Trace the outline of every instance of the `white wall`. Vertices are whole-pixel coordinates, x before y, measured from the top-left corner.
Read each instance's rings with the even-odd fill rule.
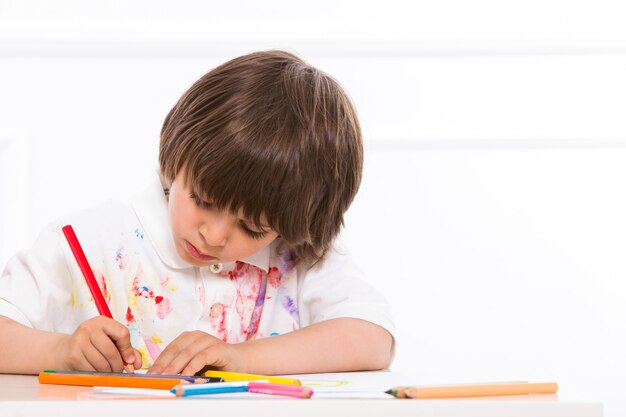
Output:
[[[279,47],[294,51],[339,79],[353,96],[361,116],[366,142],[366,170],[361,192],[347,216],[345,238],[371,280],[392,301],[398,328],[398,347],[394,370],[412,375],[417,383],[524,379],[559,381],[563,397],[605,401],[607,417],[626,414],[621,390],[626,384],[626,283],[626,216],[626,42],[625,7],[619,2],[534,1],[521,3],[483,0],[478,2],[392,2],[382,11],[380,5],[319,3],[317,8],[296,11],[291,2],[260,7],[255,1],[211,8],[203,3],[184,2],[174,10],[157,1],[95,9],[69,1],[56,8],[42,2],[0,4],[0,133],[0,142],[26,149],[28,172],[4,174],[0,184],[20,183],[0,205],[22,219],[24,233],[5,241],[0,258],[33,240],[37,231],[56,216],[111,198],[128,198],[148,178],[155,164],[160,122],[181,93],[200,75],[222,61],[250,50]]]

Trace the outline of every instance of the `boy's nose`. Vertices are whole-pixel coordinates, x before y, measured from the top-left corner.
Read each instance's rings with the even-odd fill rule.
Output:
[[[207,221],[200,227],[199,231],[208,246],[223,246],[225,245],[229,235],[231,226],[229,220],[220,216],[208,221]]]

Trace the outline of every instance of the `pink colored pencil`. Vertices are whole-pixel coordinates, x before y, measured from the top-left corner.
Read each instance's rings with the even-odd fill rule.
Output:
[[[252,382],[248,383],[248,392],[266,394],[288,396],[298,398],[310,398],[314,393],[312,389],[308,387],[266,383],[262,382]]]

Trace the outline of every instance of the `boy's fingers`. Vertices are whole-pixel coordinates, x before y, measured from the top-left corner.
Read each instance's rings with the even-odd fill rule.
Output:
[[[173,350],[168,346],[159,356],[155,361],[148,371],[150,373],[158,374],[162,372],[164,368],[168,366],[171,361],[173,357]]]
[[[179,353],[180,349],[179,345],[182,345],[181,340],[182,336],[179,336],[170,343],[160,354],[148,371],[148,373],[152,373],[157,374],[162,372],[173,360]]]
[[[194,357],[185,367],[181,372],[182,375],[192,376],[194,375],[203,368],[208,365],[212,365],[211,360],[206,354],[199,354]]]
[[[108,363],[113,372],[121,372],[123,367],[122,358],[116,346],[110,338],[104,332],[95,332],[90,335],[90,341],[93,346]]]
[[[191,366],[194,366],[197,368],[192,372],[188,375],[192,375],[197,371],[209,363],[205,363],[206,349],[210,349],[211,343],[207,340],[199,340],[194,344],[190,344],[176,354],[170,362],[169,365],[164,368],[163,372],[167,374],[176,374],[180,373]]]
[[[135,363],[136,360],[135,351],[132,346],[130,340],[130,332],[124,325],[112,319],[109,319],[103,324],[102,329],[113,342],[114,342],[124,361],[128,363]]]
[[[85,356],[84,352],[81,351],[81,357],[72,366],[73,370],[84,371],[96,371],[95,367],[89,362]]]
[[[112,369],[109,363],[103,355],[93,346],[88,346],[83,352],[85,358],[87,362],[88,362],[92,369],[87,370],[94,370],[98,372],[111,372]]]
[[[143,362],[141,353],[136,349],[132,349],[134,350],[134,354],[135,360],[133,364],[135,370],[139,369],[143,366]]]
[[[169,344],[161,353],[156,360],[153,365],[149,370],[149,373],[163,373],[167,369],[169,373],[177,373],[181,370],[171,371],[173,362],[180,358],[182,353],[181,344],[178,339]]]

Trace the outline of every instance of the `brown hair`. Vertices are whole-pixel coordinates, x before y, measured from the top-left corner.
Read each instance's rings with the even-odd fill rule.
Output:
[[[310,266],[323,259],[343,224],[343,216],[356,195],[362,176],[363,154],[361,132],[356,112],[348,96],[336,80],[292,54],[282,51],[255,52],[229,61],[202,76],[179,100],[166,117],[161,133],[159,160],[162,177],[170,184],[181,171],[194,193],[220,208],[236,212],[241,208],[245,216],[259,226],[262,214],[266,217],[268,224],[294,252],[296,259]]]

